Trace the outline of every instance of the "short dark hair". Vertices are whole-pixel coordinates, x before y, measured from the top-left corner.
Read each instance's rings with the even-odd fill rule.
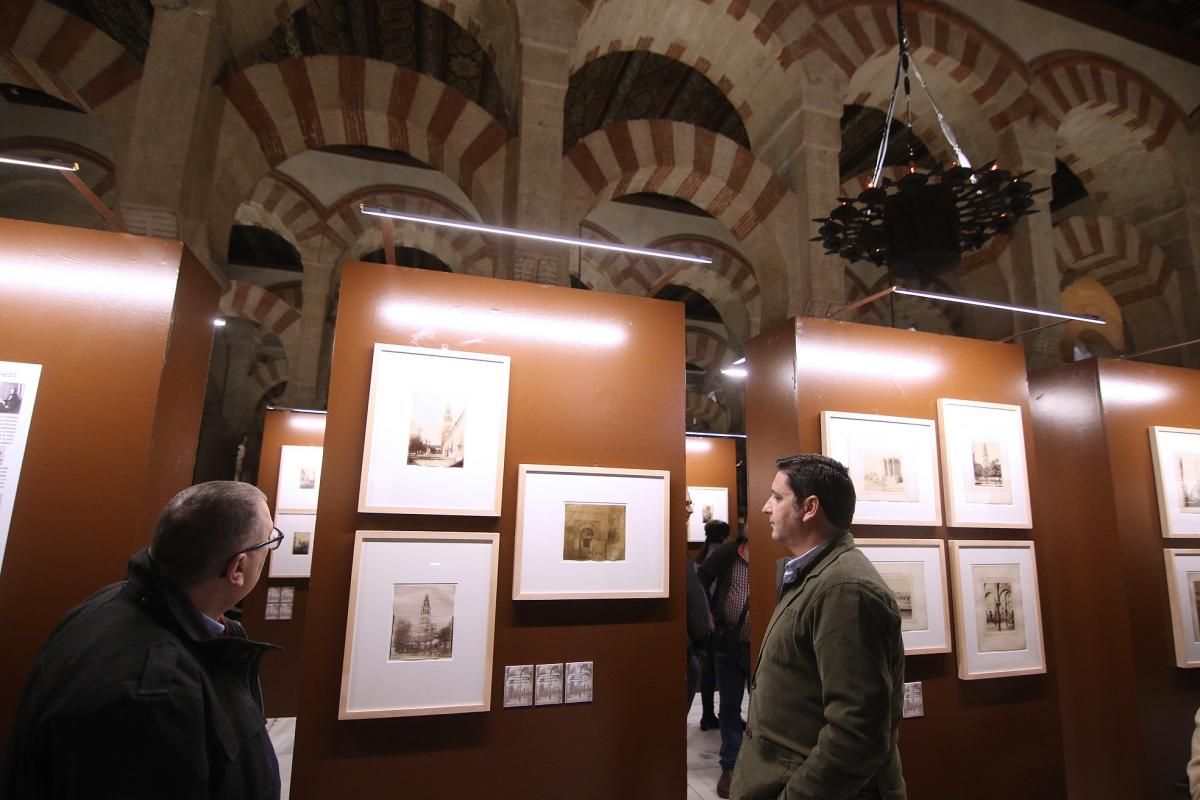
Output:
[[[707,542],[716,543],[724,542],[728,537],[730,533],[730,527],[727,522],[720,520],[711,520],[704,524],[705,538]]]
[[[808,453],[779,458],[776,462],[778,470],[785,474],[797,504],[810,496],[817,496],[823,513],[829,522],[840,529],[848,529],[853,518],[856,501],[856,493],[847,468],[842,463],[823,455]]]
[[[150,546],[150,552],[156,564],[171,579],[185,589],[191,588],[206,579],[218,575],[227,561],[239,550],[256,542],[249,541],[255,534],[259,501],[265,500],[265,495],[252,484],[232,481],[212,481],[187,488],[175,495],[164,507],[157,521]]]

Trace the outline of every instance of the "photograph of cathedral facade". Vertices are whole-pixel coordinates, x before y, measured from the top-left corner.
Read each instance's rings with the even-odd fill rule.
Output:
[[[363,260],[681,301],[686,304],[687,428],[695,431],[742,432],[745,418],[740,385],[722,375],[750,337],[794,315],[820,315],[888,287],[888,273],[866,261],[848,263],[810,239],[839,196],[857,196],[871,176],[897,57],[895,3],[887,0],[138,0],[3,0],[0,4],[0,152],[70,159],[81,164],[80,176],[131,232],[182,239],[221,283],[224,321],[214,347],[196,479],[232,477],[237,446],[247,439],[251,475],[265,406],[324,408],[342,262]],[[1016,0],[911,1],[904,8],[913,57],[962,146],[978,166],[993,159],[1014,173],[1031,170],[1038,211],[923,288],[974,298],[1101,315],[1108,327],[1065,326],[1022,335],[1031,369],[1094,355],[1131,354],[1200,337],[1200,46],[1186,4],[1107,2],[1057,4]],[[844,316],[854,321],[997,340],[1034,328],[1028,317],[894,297]],[[0,165],[0,216],[95,228],[109,226],[60,176]],[[359,205],[702,255],[713,264],[687,264],[397,222],[389,255],[380,226]],[[926,168],[955,158],[922,91],[913,93],[913,137],[896,128],[885,174],[899,175],[910,159]],[[1150,359],[1198,367],[1200,355],[1193,347]]]

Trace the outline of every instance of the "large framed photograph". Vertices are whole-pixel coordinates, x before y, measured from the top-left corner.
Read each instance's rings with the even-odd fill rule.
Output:
[[[932,420],[830,411],[821,413],[823,453],[841,462],[848,468],[856,491],[857,501],[853,524],[936,526],[942,523],[934,424]]]
[[[513,600],[648,598],[668,596],[669,471],[522,464],[519,473],[513,592]]]
[[[944,542],[940,539],[856,539],[856,546],[873,564],[895,596],[900,610],[902,634],[906,656],[951,652],[951,639]]]
[[[1166,549],[1164,553],[1177,667],[1182,668],[1200,668],[1200,550]]]
[[[1028,541],[953,541],[949,542],[955,611],[959,678],[966,680],[1006,677],[1043,673],[1046,669],[1039,601],[1034,544]]]
[[[310,578],[312,557],[315,544],[315,525],[317,517],[315,514],[275,514],[275,526],[285,535],[279,547],[270,553],[269,578]]]
[[[510,360],[507,356],[382,344],[375,344],[359,500],[359,512],[499,516],[501,503]]]
[[[722,487],[687,486],[687,490],[693,502],[693,512],[688,521],[688,542],[705,542],[705,523],[715,520],[730,522],[728,488]]]
[[[356,532],[339,707],[339,720],[489,711],[491,703],[491,681],[499,534],[493,533],[398,532],[362,531]]]
[[[323,448],[319,446],[283,445],[281,449],[275,508],[276,514],[316,514],[323,454]]]
[[[1032,524],[1022,415],[1020,406],[940,398],[938,402],[939,425],[942,438],[942,453],[948,527],[1031,528]]]
[[[1200,537],[1200,430],[1157,426],[1149,428],[1162,535],[1166,537]]]

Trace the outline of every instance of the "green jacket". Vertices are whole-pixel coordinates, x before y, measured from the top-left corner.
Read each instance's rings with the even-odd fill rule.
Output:
[[[839,800],[843,798],[875,798],[904,800],[906,793],[897,743],[902,712],[904,656],[899,613],[896,600],[872,564],[855,546],[849,531],[837,535],[809,572],[785,588],[769,621],[752,682],[748,722],[733,778],[731,797],[742,800]]]

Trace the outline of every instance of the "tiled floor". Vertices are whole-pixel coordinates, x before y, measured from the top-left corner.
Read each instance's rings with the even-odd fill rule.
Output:
[[[718,730],[701,731],[699,725],[701,714],[701,702],[697,696],[686,721],[687,761],[687,789],[686,800],[718,800],[715,788],[721,770],[717,762],[720,739]],[[279,763],[282,787],[281,800],[289,800],[290,783],[295,731],[295,718],[277,718],[268,720],[268,732],[275,747]],[[747,700],[743,700],[743,719],[746,713]]]

